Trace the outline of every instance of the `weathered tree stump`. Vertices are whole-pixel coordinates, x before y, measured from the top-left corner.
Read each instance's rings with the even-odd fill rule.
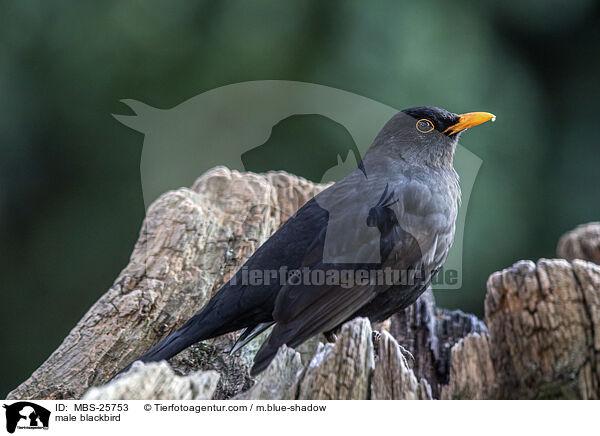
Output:
[[[536,264],[530,261],[522,261],[503,271],[495,273],[489,278],[485,303],[486,323],[490,334],[467,338],[452,350],[450,383],[443,391],[443,398],[487,398],[518,399],[565,398],[598,399],[600,395],[600,385],[598,381],[600,342],[597,337],[600,330],[600,266],[576,259],[573,263],[561,259],[551,260],[542,259]],[[472,371],[474,362],[479,362],[477,371]]]
[[[557,249],[558,257],[566,259],[570,261],[577,259],[587,260],[600,265],[600,222],[594,222],[579,226],[575,229],[567,233],[560,238]]]
[[[145,365],[134,366],[127,377],[119,378],[113,382],[103,386],[89,389],[82,399],[89,400],[134,400],[142,398],[148,400],[192,400],[211,399],[215,392],[220,375],[213,371],[198,371],[186,376],[177,376],[166,362],[159,362]]]
[[[8,399],[57,399],[80,398],[92,387],[99,386],[86,394],[88,398],[171,398],[175,396],[250,399],[311,399],[544,398],[600,398],[600,267],[585,260],[598,262],[600,226],[595,224],[578,228],[561,239],[558,250],[563,260],[522,261],[489,277],[484,322],[469,314],[437,308],[431,293],[427,291],[415,305],[374,327],[382,332],[374,345],[370,323],[359,318],[344,325],[335,344],[323,344],[315,337],[295,350],[283,347],[268,369],[254,381],[247,372],[260,341],[255,341],[237,356],[227,353],[235,339],[235,333],[196,344],[169,361],[176,374],[192,377],[184,378],[170,374],[164,366],[146,365],[103,386],[117,371],[173,331],[197,311],[245,261],[288,217],[324,187],[282,172],[263,174],[239,173],[219,166],[200,177],[191,189],[184,188],[164,194],[149,209],[131,259],[108,292],[95,303],[45,363],[9,395]],[[146,384],[144,377],[159,372],[160,383]]]
[[[55,352],[22,384],[9,394],[8,398],[38,398],[57,399],[80,398],[88,388],[105,383],[120,369],[177,328],[197,311],[269,236],[303,204],[324,187],[285,173],[270,173],[266,175],[243,174],[220,167],[208,172],[198,179],[191,189],[184,188],[164,194],[149,209],[129,263],[109,290],[90,309],[78,323]],[[207,369],[238,367],[244,363],[240,359],[220,365],[214,361],[233,340],[234,334],[202,344],[200,353],[193,358]],[[219,382],[231,396],[228,373]],[[234,383],[246,387],[236,374]]]

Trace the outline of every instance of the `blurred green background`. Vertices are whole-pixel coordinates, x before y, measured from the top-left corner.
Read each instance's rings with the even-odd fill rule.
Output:
[[[105,292],[128,259],[144,215],[139,169],[143,136],[117,122],[110,113],[130,113],[118,100],[131,97],[156,107],[170,108],[206,90],[236,82],[261,79],[282,79],[312,82],[347,90],[398,108],[432,103],[455,112],[486,110],[499,116],[495,125],[471,130],[460,143],[484,160],[470,201],[465,232],[463,290],[437,294],[439,304],[482,315],[487,275],[524,258],[553,257],[559,235],[581,223],[600,219],[600,151],[597,134],[600,87],[600,4],[594,1],[528,0],[519,2],[399,2],[320,1],[88,2],[1,2],[0,10],[0,287],[2,294],[0,317],[2,361],[0,396],[4,396],[43,362],[95,300]]]

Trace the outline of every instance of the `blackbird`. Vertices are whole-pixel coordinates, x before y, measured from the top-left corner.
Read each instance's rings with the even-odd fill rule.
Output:
[[[236,351],[269,327],[275,325],[256,355],[250,374],[255,375],[266,369],[282,344],[296,347],[312,336],[322,333],[329,337],[345,322],[357,316],[367,317],[373,322],[381,321],[412,304],[427,288],[444,262],[453,242],[460,195],[458,176],[453,167],[453,157],[459,137],[464,130],[495,118],[491,113],[475,112],[458,115],[432,105],[403,110],[392,117],[384,126],[356,169],[347,176],[320,193],[303,206],[251,256],[241,269],[185,324],[138,359],[144,362],[166,360],[198,341],[244,329],[232,351]],[[283,272],[282,277],[267,276],[258,281],[247,280],[253,272]]]

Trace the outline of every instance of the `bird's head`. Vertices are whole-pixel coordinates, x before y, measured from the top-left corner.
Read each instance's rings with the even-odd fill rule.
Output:
[[[459,115],[434,106],[421,106],[403,110],[390,119],[376,138],[373,146],[387,151],[411,163],[426,163],[437,166],[452,164],[452,158],[460,135],[467,129],[491,120],[495,121],[495,115],[485,112],[472,112]]]

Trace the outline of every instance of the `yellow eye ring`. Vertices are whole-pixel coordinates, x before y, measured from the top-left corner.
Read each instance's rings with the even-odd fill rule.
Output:
[[[426,119],[419,119],[416,124],[416,128],[419,132],[424,133],[428,133],[434,130],[434,126],[432,122]]]

